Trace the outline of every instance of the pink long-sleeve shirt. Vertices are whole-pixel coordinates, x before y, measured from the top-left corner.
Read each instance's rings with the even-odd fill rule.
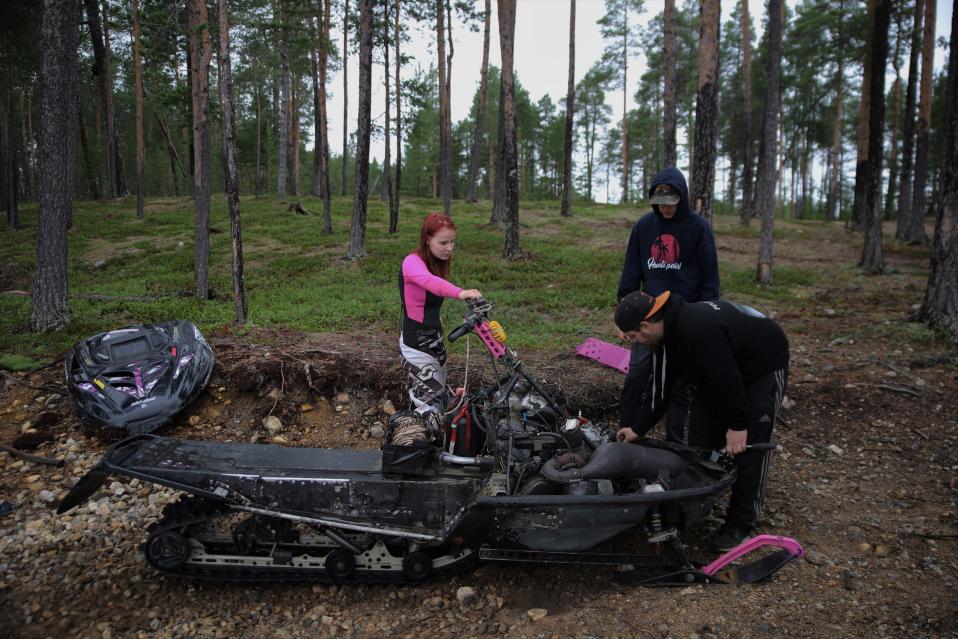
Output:
[[[405,258],[402,264],[399,283],[403,314],[403,333],[406,337],[419,330],[441,330],[439,311],[444,298],[456,298],[463,289],[432,273],[419,255],[412,253]]]

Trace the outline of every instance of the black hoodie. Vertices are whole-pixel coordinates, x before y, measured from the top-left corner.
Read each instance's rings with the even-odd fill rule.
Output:
[[[650,198],[656,185],[666,183],[679,190],[680,198],[677,214],[670,220],[665,219],[656,206],[634,224],[630,237],[617,293],[617,300],[634,291],[642,290],[654,296],[668,290],[691,302],[719,299],[719,275],[714,238],[708,221],[692,211],[689,203],[687,183],[681,172],[676,167],[667,167],[656,175],[649,190]]]
[[[652,350],[653,373],[650,377],[651,387],[645,396],[650,399],[643,407],[634,431],[638,434],[646,433],[664,414],[676,381],[682,379],[694,386],[720,422],[713,426],[723,429],[743,430],[748,427],[751,407],[746,392],[747,387],[762,377],[775,371],[789,368],[789,342],[778,324],[747,307],[725,301],[689,303],[670,298],[663,310],[663,342]]]

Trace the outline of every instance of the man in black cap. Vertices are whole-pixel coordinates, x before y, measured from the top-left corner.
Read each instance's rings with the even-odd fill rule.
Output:
[[[724,523],[713,539],[714,550],[724,551],[736,546],[754,531],[766,490],[771,451],[746,449],[747,445],[771,442],[776,417],[786,389],[789,359],[788,341],[781,328],[773,321],[748,307],[723,301],[686,303],[667,291],[654,298],[643,292],[630,293],[618,303],[614,321],[626,338],[651,349],[653,371],[641,410],[634,425],[621,427],[617,434],[618,441],[633,442],[645,433],[663,416],[678,379],[694,386],[689,421],[689,445],[714,450],[723,448],[734,457],[737,473]]]
[[[659,172],[653,180],[649,193],[652,210],[636,222],[632,228],[616,298],[620,300],[630,293],[641,290],[655,296],[667,290],[689,302],[719,299],[719,275],[714,238],[708,222],[692,210],[689,204],[687,184],[683,175],[676,167],[668,167]],[[622,390],[620,423],[626,427],[636,424],[650,372],[649,349],[637,342],[632,348],[628,372]],[[674,392],[666,420],[666,438],[672,441],[684,441],[684,425],[688,414],[688,389],[681,387]]]

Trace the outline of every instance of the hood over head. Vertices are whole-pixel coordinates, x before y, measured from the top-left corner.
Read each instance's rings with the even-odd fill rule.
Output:
[[[692,212],[689,200],[687,181],[681,171],[676,167],[672,166],[660,170],[654,177],[649,189],[648,197],[651,198],[656,186],[660,184],[667,184],[673,187],[679,192],[680,200],[677,213],[673,220],[682,219]],[[652,207],[656,214],[661,217],[658,206],[653,204]]]

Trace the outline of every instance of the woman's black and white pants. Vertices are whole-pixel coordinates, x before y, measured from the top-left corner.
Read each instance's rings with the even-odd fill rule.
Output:
[[[438,421],[446,407],[446,373],[445,368],[446,354],[443,336],[441,330],[429,331],[419,330],[413,335],[400,335],[400,348],[403,359],[403,368],[407,373],[411,408],[420,415],[428,425],[427,416],[432,413]]]

